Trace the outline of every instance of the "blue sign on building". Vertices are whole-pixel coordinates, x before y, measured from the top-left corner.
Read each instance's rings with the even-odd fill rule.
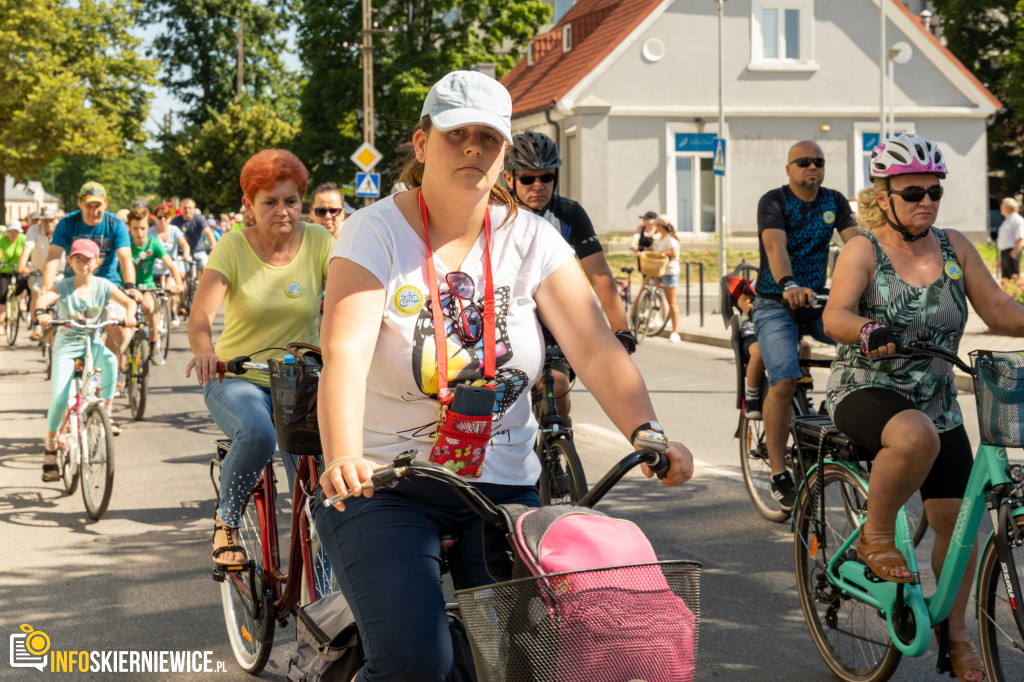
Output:
[[[862,133],[862,150],[865,152],[871,152],[879,143],[879,134],[875,133]]]
[[[675,136],[675,152],[714,153],[716,149],[716,135],[707,133],[677,133]]]

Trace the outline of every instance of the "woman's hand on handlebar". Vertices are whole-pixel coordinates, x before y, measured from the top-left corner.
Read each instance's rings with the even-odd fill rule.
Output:
[[[362,487],[372,478],[374,466],[370,460],[360,456],[350,456],[336,459],[329,463],[320,478],[320,484],[323,490],[325,497],[329,498],[335,495],[348,496],[346,495],[372,497],[373,493],[373,487]],[[345,507],[343,502],[339,501],[333,507],[339,511],[343,511]]]
[[[195,355],[189,362],[186,368],[185,377],[189,378],[193,369],[195,369],[198,384],[203,386],[208,385],[215,377],[220,383],[223,373],[223,366],[220,359],[215,352],[211,350]]]
[[[675,486],[686,482],[693,476],[694,470],[693,456],[689,449],[681,442],[669,441],[669,449],[665,454],[669,459],[670,463],[668,472],[662,480],[662,486]],[[645,463],[640,466],[646,477],[651,478],[655,474]]]

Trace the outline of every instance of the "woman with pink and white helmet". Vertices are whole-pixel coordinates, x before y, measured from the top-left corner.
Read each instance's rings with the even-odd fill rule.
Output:
[[[994,331],[1024,337],[1024,308],[1002,292],[971,243],[959,231],[934,227],[947,169],[942,152],[934,142],[902,134],[875,147],[869,164],[874,188],[861,192],[858,219],[865,234],[849,240],[834,270],[830,299],[823,316],[826,333],[839,343],[827,389],[830,411],[838,428],[857,444],[877,453],[873,464],[867,517],[856,548],[858,557],[882,580],[911,583],[913,576],[893,541],[897,511],[919,489],[930,526],[937,532],[931,559],[937,578],[940,574],[973,461],[959,406],[951,366],[942,360],[894,360],[873,364],[872,358],[895,352],[901,339],[913,339],[920,330],[929,331],[932,342],[956,351],[967,319],[969,299],[977,313]],[[965,614],[977,558],[974,551],[947,622],[936,628],[938,638],[947,640],[950,663],[958,679],[976,682],[985,678],[983,660],[968,635]]]

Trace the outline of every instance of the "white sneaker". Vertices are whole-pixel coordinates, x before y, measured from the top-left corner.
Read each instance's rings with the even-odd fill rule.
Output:
[[[682,340],[681,339],[678,333],[674,332],[672,332],[669,338],[669,342],[674,343],[678,343]]]

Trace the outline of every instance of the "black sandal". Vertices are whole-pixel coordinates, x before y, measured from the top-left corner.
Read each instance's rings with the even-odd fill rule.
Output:
[[[42,466],[42,481],[47,482],[54,482],[60,480],[60,467],[58,463],[48,464],[44,462]],[[50,456],[57,457],[57,449],[47,449],[44,445],[44,457]]]
[[[214,549],[212,555],[214,563],[223,566],[234,566],[246,563],[247,558],[240,561],[234,561],[222,560],[218,557],[227,552],[240,552],[245,555],[245,548],[236,544],[230,544]],[[219,521],[215,522],[215,528],[211,542],[215,542],[216,533],[220,531],[224,531],[230,543],[231,533],[238,530],[238,528],[232,528]]]

